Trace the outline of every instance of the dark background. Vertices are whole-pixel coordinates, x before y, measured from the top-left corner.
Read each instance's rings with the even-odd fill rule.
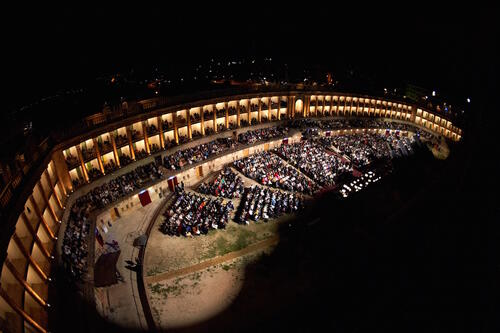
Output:
[[[92,7],[76,6],[69,8],[24,8],[5,12],[4,71],[3,81],[9,83],[9,95],[19,97],[48,94],[60,88],[78,87],[100,75],[160,64],[170,69],[178,64],[194,64],[212,57],[230,57],[269,56],[287,62],[311,65],[327,65],[337,69],[354,68],[382,82],[393,83],[408,81],[448,95],[457,95],[461,100],[470,95],[475,83],[484,80],[484,65],[492,61],[491,54],[498,42],[494,12],[488,8],[437,11],[435,7],[417,3],[397,11],[365,5],[347,7],[312,3],[281,6],[244,4],[237,8],[227,5],[177,7],[171,6],[133,6],[129,5]],[[27,90],[28,81],[32,87]]]
[[[60,8],[19,8],[4,11],[2,77],[5,100],[4,112],[61,89],[84,86],[100,76],[135,69],[149,69],[157,65],[170,69],[217,57],[268,57],[297,66],[324,66],[340,71],[352,69],[384,84],[395,85],[408,82],[436,90],[451,99],[463,102],[469,96],[473,101],[467,108],[467,122],[462,143],[452,148],[452,156],[447,162],[427,169],[424,177],[412,182],[415,192],[405,190],[404,202],[394,201],[398,221],[407,221],[408,227],[392,224],[390,216],[381,214],[375,221],[385,226],[375,232],[362,222],[368,216],[347,214],[357,227],[335,224],[333,239],[342,253],[351,251],[352,257],[334,268],[341,274],[343,283],[356,280],[360,283],[395,281],[402,287],[373,288],[369,291],[379,299],[399,300],[382,309],[377,321],[377,301],[356,314],[371,315],[372,325],[361,325],[367,316],[354,316],[347,322],[344,316],[342,331],[397,327],[405,331],[414,324],[417,331],[497,331],[497,317],[499,269],[498,240],[499,206],[497,190],[498,151],[495,127],[498,119],[497,97],[498,67],[498,14],[493,8],[450,8],[438,11],[435,6],[416,2],[388,11],[383,8],[360,5],[349,8],[308,3],[289,3],[282,7],[244,2],[232,12],[229,6],[210,4],[200,8],[192,2],[184,8],[171,6],[157,7],[112,6]],[[302,303],[289,310],[293,318],[312,317],[316,326],[322,323],[331,313],[320,305],[322,288],[318,288],[307,304],[319,309],[300,312]],[[342,293],[333,311],[340,311],[344,304],[367,301],[368,295],[358,290],[355,294]],[[355,235],[360,230],[374,241],[369,242],[383,257],[363,255],[373,250]],[[293,329],[295,321],[303,331],[307,331],[307,320],[294,319],[286,328]],[[361,199],[345,209],[357,210],[365,202]],[[281,322],[269,321],[269,327],[280,328]],[[399,311],[398,304],[406,304],[409,312]],[[352,268],[353,263],[362,263],[359,272]],[[352,282],[345,287],[356,291],[356,283]],[[331,249],[318,248],[318,256]],[[258,330],[266,326],[266,322],[254,325]],[[401,325],[391,325],[394,316]],[[369,273],[375,271],[375,280],[370,280]],[[282,313],[278,318],[286,320],[288,314]]]

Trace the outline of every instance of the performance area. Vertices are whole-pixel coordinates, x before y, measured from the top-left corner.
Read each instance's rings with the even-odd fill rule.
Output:
[[[158,329],[203,331],[215,319],[234,329],[240,324],[220,316],[228,311],[236,311],[235,316],[243,316],[246,311],[258,311],[260,304],[273,304],[263,290],[283,284],[283,273],[261,263],[276,255],[274,250],[287,246],[297,231],[306,228],[308,233],[325,233],[333,226],[320,226],[326,210],[314,208],[327,200],[332,208],[349,197],[377,185],[392,173],[399,160],[409,159],[416,154],[430,154],[431,148],[414,133],[364,129],[337,133],[324,130],[324,123],[292,122],[289,127],[272,127],[267,130],[250,131],[243,135],[245,143],[257,144],[251,153],[239,143],[219,145],[208,144],[179,151],[156,162],[138,168],[90,192],[84,201],[88,206],[106,200],[114,203],[96,217],[95,263],[105,256],[119,255],[116,267],[108,267],[106,281],[117,280],[109,285],[97,285],[99,277],[95,276],[95,297],[99,313],[108,321],[127,328],[147,330],[153,325]],[[199,165],[212,165],[209,173],[195,180],[180,176],[178,172],[188,173],[190,168],[199,174]],[[69,272],[78,279],[76,263],[83,262],[73,255],[73,265],[68,265]],[[74,218],[67,235],[78,234]],[[239,159],[220,155],[225,150]],[[256,294],[248,293],[249,283]],[[96,265],[94,272],[106,270]],[[287,134],[287,139],[272,140]],[[285,293],[281,286],[275,292]],[[140,184],[153,184],[146,189]]]

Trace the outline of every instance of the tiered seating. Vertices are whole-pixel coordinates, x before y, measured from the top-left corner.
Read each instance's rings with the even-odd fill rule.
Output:
[[[177,187],[176,192],[177,197],[174,203],[163,215],[165,219],[159,229],[165,234],[179,236],[189,236],[205,234],[211,229],[224,229],[229,221],[229,214],[234,208],[231,201],[224,203],[222,198],[215,199],[211,199],[189,192],[185,192],[183,188]]]

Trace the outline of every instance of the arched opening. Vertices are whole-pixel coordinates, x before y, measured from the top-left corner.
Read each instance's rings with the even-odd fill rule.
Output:
[[[303,101],[301,99],[297,99],[297,101],[295,103],[295,113],[297,113],[301,114],[303,111]]]

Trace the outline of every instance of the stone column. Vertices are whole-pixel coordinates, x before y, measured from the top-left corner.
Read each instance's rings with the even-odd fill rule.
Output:
[[[205,135],[204,122],[204,107],[201,107],[200,109],[201,125],[200,124],[201,128],[201,133],[203,137]]]
[[[84,161],[80,146],[78,145],[76,145],[77,154],[80,161],[80,165],[82,170],[83,176],[84,174],[84,179],[87,183],[89,182],[89,178],[87,172],[84,162]]]
[[[110,132],[109,135],[112,145],[113,149],[113,153],[116,165],[119,167],[120,167],[120,164],[118,151],[116,145],[115,138],[112,132]]]
[[[49,201],[48,197],[43,187],[40,182],[39,183],[38,181],[36,186],[38,186],[39,190],[42,194],[42,197],[44,201],[46,206],[49,210],[50,213],[55,221],[60,223],[60,220],[55,211],[51,205]]]
[[[259,98],[258,101],[258,113],[257,117],[258,123],[261,123],[261,119],[262,103],[261,98]]]
[[[57,177],[57,179],[61,186],[63,194],[66,196],[68,195],[68,191],[71,191],[73,188],[70,175],[69,174],[68,168],[63,155],[62,150],[56,150],[52,155],[52,161],[54,162],[53,167],[54,165],[54,171]]]
[[[237,126],[239,129],[240,125],[240,101],[238,100],[236,105],[237,115]]]
[[[271,119],[272,111],[271,113],[272,107],[272,97],[269,97],[268,102],[268,120],[271,121]]]
[[[131,131],[129,126],[127,126],[126,129],[127,136],[129,143],[130,155],[133,161],[134,160],[135,162],[135,152],[133,147]]]
[[[277,118],[278,122],[281,118],[281,97],[279,94],[278,99],[278,103]]]
[[[411,114],[410,121],[413,123],[415,123],[416,113],[417,107],[413,105],[411,107]]]
[[[214,104],[212,105],[213,115],[213,124],[214,132],[216,133],[218,132],[217,123],[216,118],[217,120],[217,111],[216,104]]]
[[[173,112],[172,113],[172,119],[174,130],[174,139],[177,145],[178,143],[179,145],[179,138],[177,124],[177,112],[175,111]]]
[[[144,121],[142,121],[141,124],[142,126],[144,139],[145,147],[147,154],[150,155],[149,138],[148,138],[146,122]]]
[[[96,138],[93,138],[93,143],[96,155],[96,158],[98,162],[99,169],[100,169],[102,174],[104,175],[105,173],[104,167],[101,158],[100,149],[99,149]]]
[[[48,183],[51,188],[52,193],[53,193],[56,200],[55,200],[60,209],[63,209],[63,206],[61,200],[58,195],[56,191],[55,192],[55,187],[53,183],[47,170],[45,170],[42,176],[43,176],[44,174],[47,179]]]
[[[225,128],[228,129],[229,125],[229,119],[228,106],[228,102],[225,102]]]
[[[192,139],[192,135],[191,120],[191,111],[188,107],[188,109],[186,109],[187,119],[187,131],[188,139]]]
[[[157,117],[158,131],[160,139],[160,148],[163,149],[165,148],[165,144],[163,128],[163,122],[160,115]]]

